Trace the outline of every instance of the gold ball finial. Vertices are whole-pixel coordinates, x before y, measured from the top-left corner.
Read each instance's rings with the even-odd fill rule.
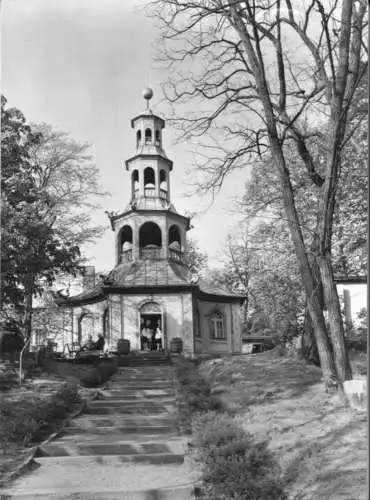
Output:
[[[153,90],[150,88],[145,88],[142,93],[143,97],[148,101],[153,97]]]

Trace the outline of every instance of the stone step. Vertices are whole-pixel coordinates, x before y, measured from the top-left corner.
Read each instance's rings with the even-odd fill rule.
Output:
[[[82,443],[62,438],[61,440],[49,443],[39,447],[36,451],[35,458],[49,457],[69,457],[94,456],[113,456],[128,457],[126,461],[158,463],[182,463],[184,459],[184,451],[183,441],[179,440],[174,440],[170,441],[166,440],[146,442],[142,442],[138,443],[134,441],[120,440],[107,440],[101,441],[85,439]],[[160,462],[162,457],[165,462]]]
[[[169,361],[170,360],[162,359],[151,359],[135,360],[121,359],[118,361],[118,365],[122,367],[139,366],[147,367],[152,366],[165,366],[172,367],[172,366]]]
[[[151,371],[152,372],[145,373],[135,372],[127,373],[120,375],[114,376],[113,375],[112,380],[116,380],[118,377],[122,380],[136,379],[139,380],[148,380],[150,381],[155,380],[159,382],[162,378],[165,381],[172,381],[174,377],[172,377],[172,374],[164,373],[155,373]]]
[[[165,453],[159,454],[121,454],[115,453],[110,455],[100,452],[97,454],[81,453],[77,456],[70,456],[67,454],[63,454],[63,451],[59,451],[59,456],[55,450],[54,455],[47,455],[46,452],[43,456],[40,450],[40,456],[35,456],[35,460],[42,465],[46,462],[62,458],[65,460],[70,460],[74,463],[79,460],[85,461],[85,457],[96,462],[94,463],[102,463],[103,457],[113,457],[119,460],[121,464],[127,464],[168,465],[179,465],[184,463],[184,455],[182,454]]]
[[[135,500],[193,500],[196,498],[194,492],[194,487],[189,486],[174,488],[158,488],[143,490],[124,491],[125,489],[92,491],[91,489],[86,491],[76,490],[70,490],[57,493],[53,490],[41,490],[33,493],[25,492],[14,495],[5,496],[7,500],[59,500]]]
[[[107,399],[93,400],[89,401],[86,408],[110,407],[113,409],[120,409],[123,405],[127,407],[133,407],[142,406],[148,408],[156,408],[162,406],[174,405],[174,397],[170,401],[166,401],[159,399],[154,400],[152,399],[145,400],[143,399],[135,399],[130,403],[126,402],[120,403],[119,400],[111,400]]]
[[[137,383],[133,383],[125,384],[123,382],[120,386],[115,385],[109,386],[108,390],[124,390],[122,389],[134,391],[153,390],[153,384],[148,385]],[[160,384],[155,386],[155,390],[172,390],[173,392],[173,386],[168,384]]]
[[[91,407],[108,405],[112,407],[120,407],[121,405],[128,404],[128,405],[140,403],[147,404],[156,404],[165,403],[167,404],[176,402],[176,398],[170,395],[153,398],[141,397],[134,398],[132,395],[124,396],[121,395],[118,399],[110,396],[103,397],[90,401],[89,404]]]
[[[107,400],[105,399],[114,400],[124,399],[128,398],[137,400],[140,399],[146,399],[155,400],[163,398],[175,398],[173,389],[155,390],[137,390],[116,389],[112,390],[102,391],[94,401],[99,400]]]
[[[159,361],[155,362],[151,361],[151,362],[140,361],[136,361],[134,362],[130,361],[127,365],[122,364],[119,366],[138,367],[145,367],[149,366],[153,367],[162,366],[169,366],[167,361]]]
[[[168,411],[165,407],[161,406],[155,406],[140,405],[139,402],[136,406],[132,405],[127,405],[119,407],[112,408],[108,405],[99,407],[89,407],[85,409],[85,414],[106,415],[115,414],[150,414],[152,413],[157,414],[164,413],[168,413]]]
[[[130,441],[140,442],[153,441],[167,439],[174,439],[178,438],[180,434],[177,426],[173,424],[147,428],[147,431],[143,431],[142,427],[131,426],[131,430],[128,425],[129,432],[125,431],[123,432],[115,427],[100,427],[96,430],[88,429],[81,429],[77,427],[71,427],[64,429],[61,439],[64,441],[70,440],[82,442],[86,440],[90,441],[102,439],[106,442],[117,442],[122,439]]]
[[[53,445],[72,446],[79,444],[130,444],[134,446],[140,445],[155,444],[159,445],[163,448],[163,444],[173,452],[179,453],[185,450],[184,445],[179,443],[184,443],[183,438],[179,437],[176,432],[172,432],[171,436],[153,434],[151,438],[150,435],[137,436],[137,433],[129,434],[117,432],[114,428],[110,428],[111,433],[101,434],[97,434],[94,432],[81,432],[76,428],[74,433],[64,432],[58,439],[44,445],[45,446]]]
[[[173,387],[174,383],[172,380],[166,380],[160,381],[153,379],[136,379],[121,379],[111,380],[107,386],[110,388],[131,388],[156,389],[169,388]]]
[[[126,437],[133,435],[147,439],[151,436],[164,436],[169,437],[180,434],[176,423],[171,425],[161,425],[141,426],[129,425],[116,427],[106,426],[101,426],[93,430],[89,429],[83,429],[76,427],[69,427],[64,429],[65,432],[70,434],[91,433],[104,435],[108,435],[114,433],[118,437],[123,435]]]
[[[84,498],[93,498],[92,493],[106,492],[132,493],[136,491],[163,490],[172,491],[172,500],[179,498],[175,493],[174,489],[190,486],[196,478],[188,458],[182,464],[170,463],[158,463],[154,466],[150,463],[132,463],[126,461],[127,457],[119,455],[94,455],[90,456],[77,456],[41,458],[34,459],[41,465],[30,473],[17,479],[5,490],[0,491],[4,495],[11,495],[10,498],[18,498],[25,495],[44,495],[51,500],[62,494],[70,500],[80,498],[79,494],[83,492],[89,495]],[[148,499],[158,498],[149,494]],[[94,498],[104,498],[98,496]]]

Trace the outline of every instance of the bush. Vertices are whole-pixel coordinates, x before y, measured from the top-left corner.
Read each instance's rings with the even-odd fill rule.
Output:
[[[196,461],[200,463],[202,468],[202,485],[200,497],[206,500],[216,499],[221,500],[259,500],[263,499],[282,500],[287,498],[280,480],[280,472],[279,467],[267,448],[267,443],[254,443],[252,436],[248,434],[240,427],[226,414],[221,415],[214,412],[209,412],[196,418],[194,424],[194,433],[190,445],[193,450],[193,455]]]
[[[94,368],[91,368],[91,371],[82,377],[81,378],[81,383],[84,387],[88,387],[90,388],[99,386],[106,382],[117,371],[117,367],[115,364],[104,361],[98,365]]]
[[[200,375],[199,368],[199,364],[196,360],[188,359],[180,359],[175,367],[177,379],[179,384],[179,389],[185,403],[191,413],[199,411],[219,410],[223,410],[223,405],[220,399],[211,394],[211,388],[209,383]]]
[[[18,401],[6,400],[3,401],[0,409],[0,440],[5,449],[7,442],[27,444],[40,441],[45,438],[56,429],[66,417],[81,401],[76,387],[63,387],[48,400],[43,399],[39,396],[35,397],[31,400],[22,400]]]

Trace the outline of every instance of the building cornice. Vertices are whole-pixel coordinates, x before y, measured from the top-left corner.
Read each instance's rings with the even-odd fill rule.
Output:
[[[165,215],[169,215],[172,217],[177,218],[186,222],[186,229],[187,231],[191,229],[190,222],[190,218],[179,214],[168,209],[163,209],[159,210],[155,209],[132,209],[127,211],[120,214],[114,215],[108,215],[111,223],[112,230],[114,231],[114,222],[132,214],[154,215],[158,214]]]
[[[146,154],[140,153],[136,155],[135,155],[127,160],[125,161],[126,169],[127,170],[129,170],[129,164],[136,159],[140,158],[145,159],[151,158],[152,159],[160,159],[167,163],[169,165],[169,169],[171,172],[173,168],[173,164],[172,160],[171,160],[166,157],[159,154]]]
[[[342,276],[335,276],[334,280],[336,284],[366,284],[368,279],[367,276],[346,276],[348,277]]]

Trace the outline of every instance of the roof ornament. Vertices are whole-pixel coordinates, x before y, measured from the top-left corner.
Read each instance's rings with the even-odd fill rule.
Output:
[[[143,90],[142,94],[144,98],[147,102],[147,110],[149,110],[149,101],[152,99],[153,95],[153,91],[152,89],[148,87]]]

